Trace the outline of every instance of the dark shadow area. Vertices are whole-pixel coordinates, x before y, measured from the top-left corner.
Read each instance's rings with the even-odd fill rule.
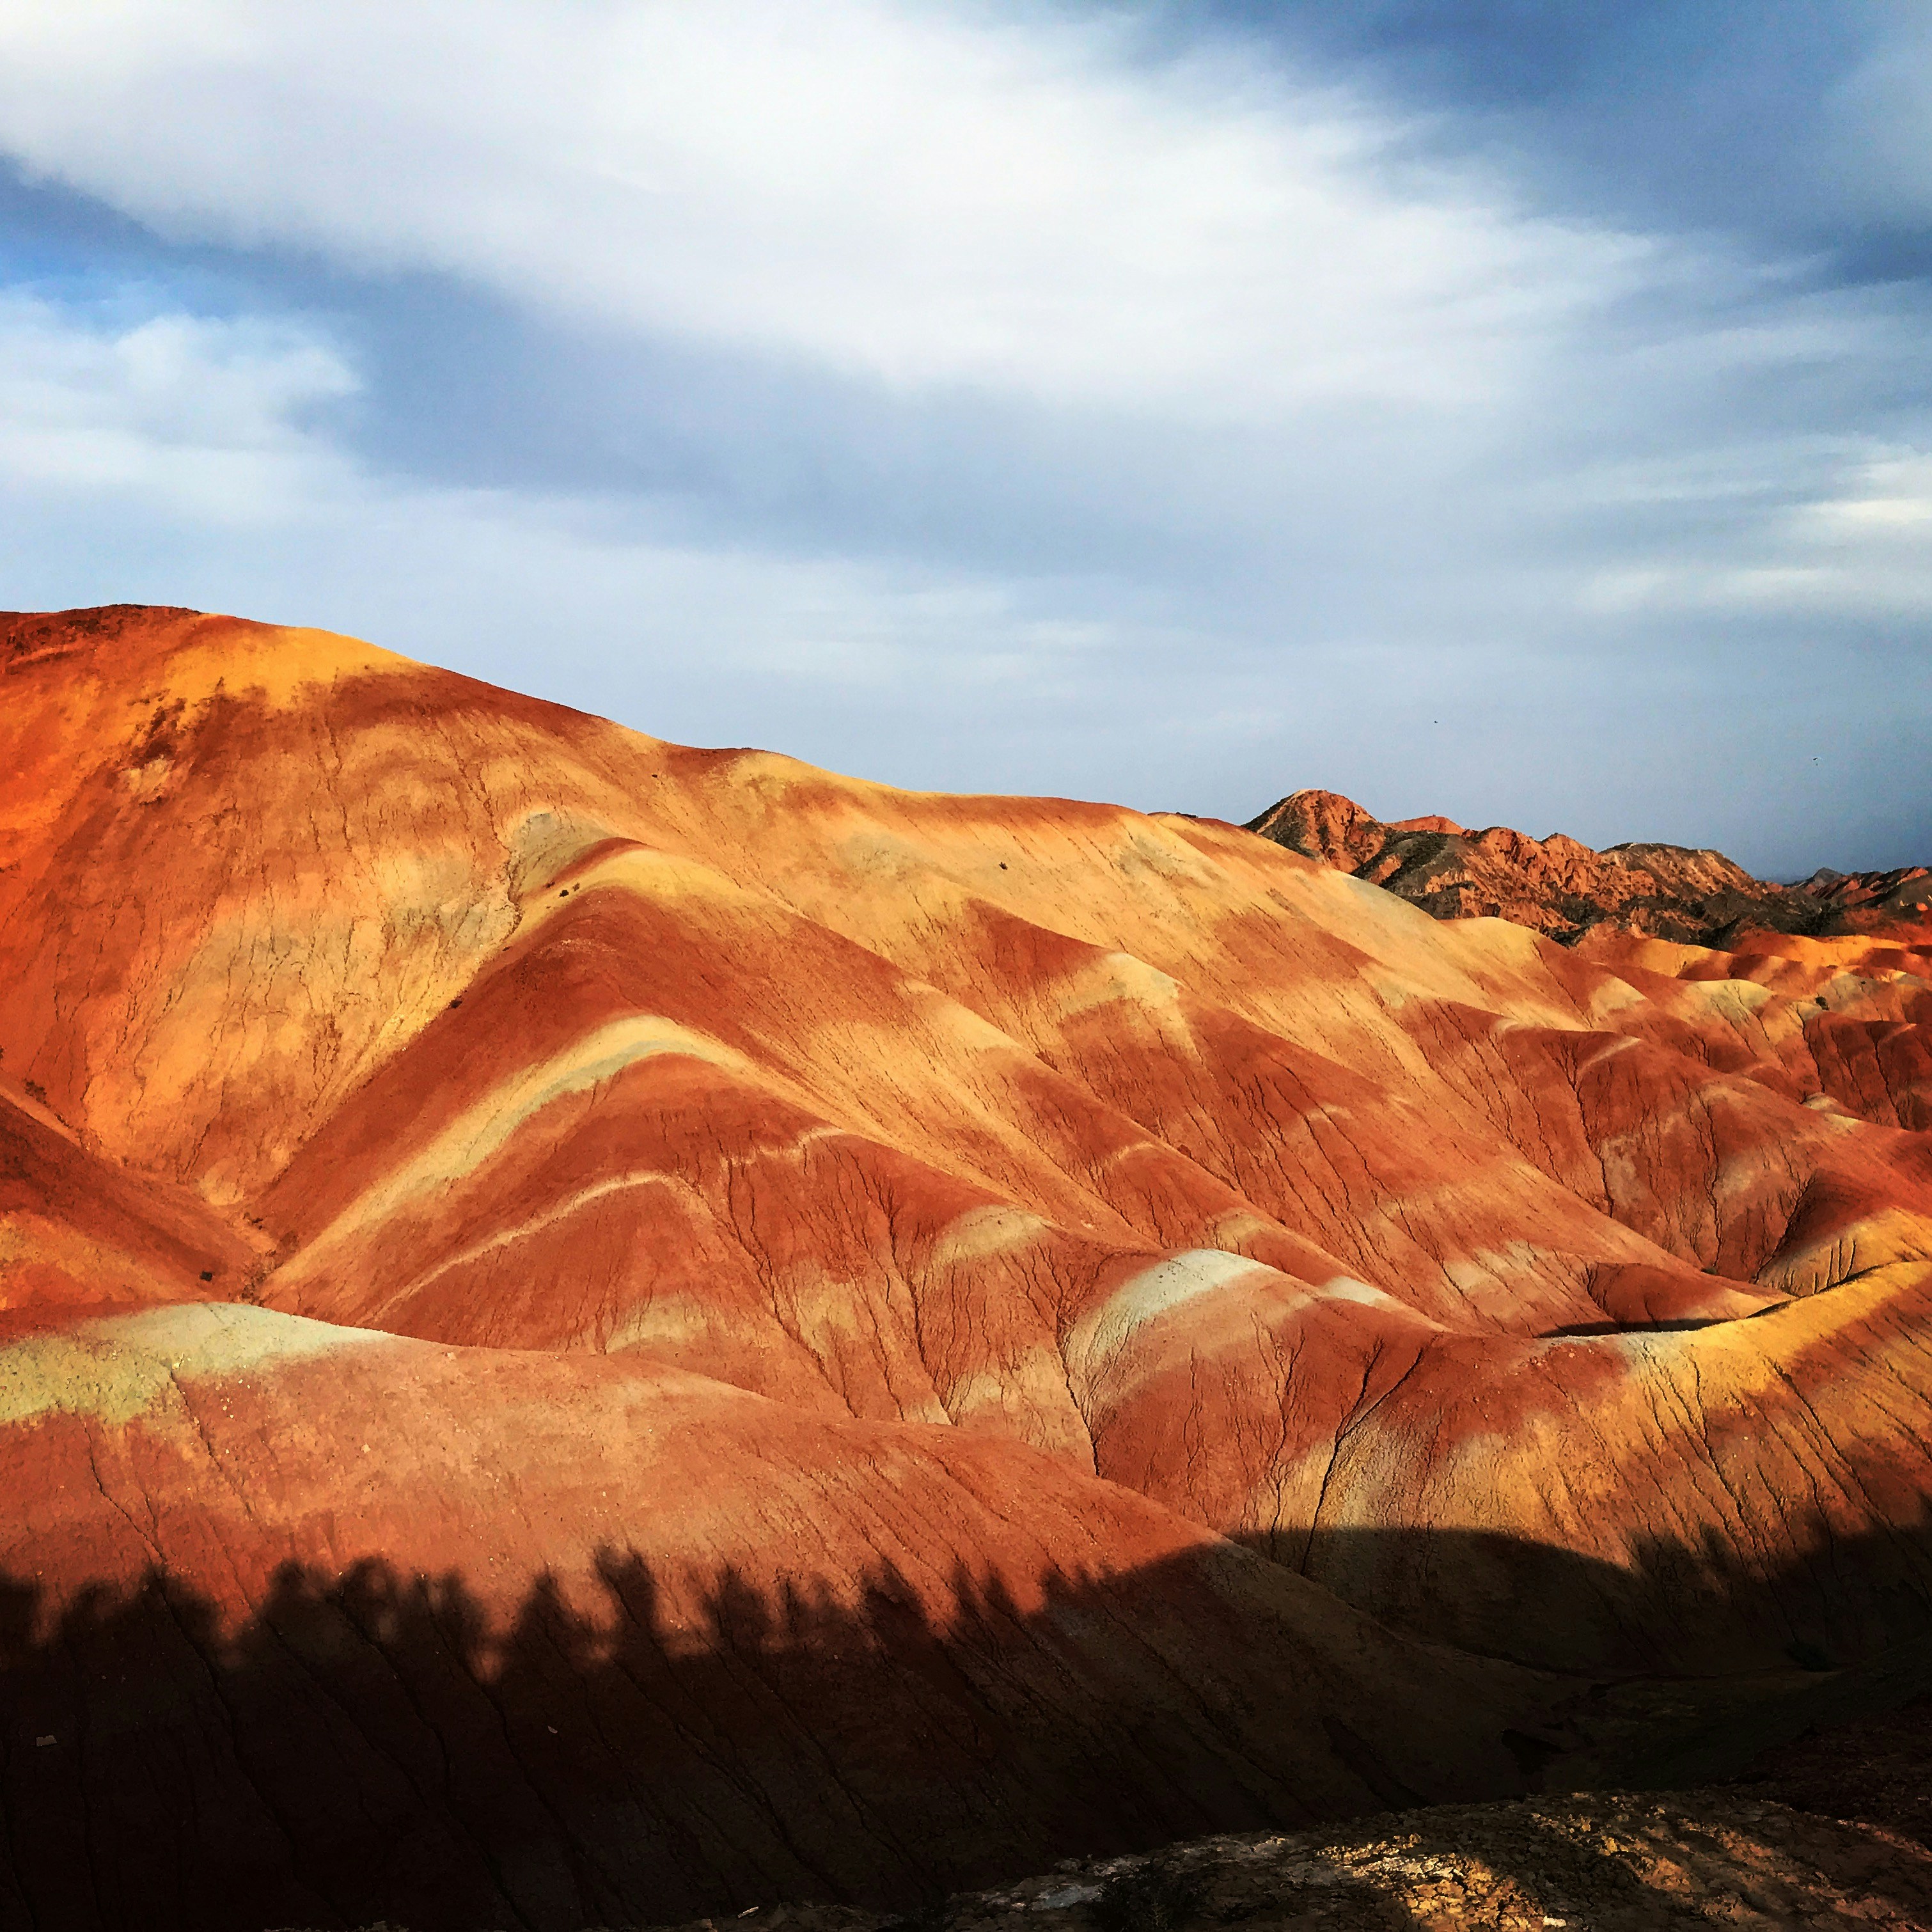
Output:
[[[1688,1332],[1720,1325],[1736,1320],[1756,1318],[1751,1316],[1696,1317],[1646,1322],[1610,1321],[1574,1323],[1537,1331],[1537,1339],[1545,1340],[1604,1336],[1622,1334]]]
[[[1709,1528],[1694,1543],[1644,1534],[1630,1538],[1626,1563],[1610,1564],[1560,1547],[1484,1531],[1430,1528],[1299,1528],[1240,1538],[1246,1545],[1398,1630],[1469,1653],[1574,1676],[1739,1678],[1779,1672],[1831,1672],[1858,1666],[1932,1637],[1932,1515],[1924,1502],[1910,1524],[1852,1537],[1833,1534],[1804,1507],[1784,1508],[1774,1526],[1780,1543],[1803,1553],[1784,1562],[1768,1562]]]
[[[1432,1796],[1505,1794],[1522,1784],[1500,1732],[1537,1700],[1522,1675],[1420,1656],[1402,1666],[1441,1694],[1406,1737],[1394,1715],[1414,1702],[1352,1653],[1346,1613],[1224,1546],[1200,1552],[1094,1582],[1048,1579],[1043,1603],[1022,1612],[998,1583],[956,1575],[943,1626],[890,1568],[843,1603],[812,1586],[762,1595],[728,1568],[712,1580],[696,1621],[637,1555],[608,1551],[577,1602],[544,1578],[496,1624],[463,1577],[409,1576],[375,1561],[334,1575],[285,1564],[243,1622],[166,1573],[48,1605],[35,1581],[0,1576],[1,1926],[46,1932],[256,1932],[264,1926],[569,1928],[679,1922],[786,1899],[892,1907],[1025,1874],[1068,1856],[1137,1850],[1208,1832],[1293,1827]]]
[[[1823,1816],[1877,1825],[1932,1852],[1932,1646],[1918,1646],[1910,1663],[1919,1694],[1894,1702],[1900,1690],[1896,1680],[1880,1686],[1854,1683],[1802,1714],[1809,1720],[1802,1733],[1756,1754],[1736,1783],[1746,1793]]]
[[[1932,1573],[1922,1536],[1836,1547],[1814,1568],[1764,1579],[1717,1551],[1650,1551],[1634,1572],[1473,1534],[1338,1532],[1306,1539],[1306,1574],[1364,1602],[1406,1580],[1383,1613],[1441,1642],[1440,1611],[1493,1637],[1510,1607],[1527,1640],[1491,1654],[1616,1653],[1601,1677],[1539,1678],[1433,1652],[1414,1684],[1382,1685],[1360,1655],[1330,1679],[1319,1660],[1349,1652],[1342,1626],[1312,1643],[1296,1619],[1324,1616],[1319,1597],[1257,1588],[1252,1562],[1225,1548],[1094,1582],[1052,1579],[1040,1606],[1022,1611],[995,1582],[953,1578],[954,1610],[936,1624],[902,1578],[884,1569],[844,1603],[810,1586],[764,1596],[728,1568],[712,1580],[694,1622],[636,1554],[606,1552],[590,1607],[543,1579],[496,1624],[462,1577],[410,1576],[374,1562],[335,1575],[286,1564],[241,1623],[177,1578],[155,1572],[131,1588],[92,1588],[55,1610],[32,1579],[0,1576],[0,1927],[30,1932],[241,1932],[388,1923],[418,1932],[670,1924],[788,1900],[898,1909],[1090,1857],[1220,1832],[1292,1830],[1348,1816],[1544,1789],[1710,1780],[1844,1712],[1897,1707],[1932,1685]],[[1874,1655],[1860,1670],[1805,1670],[1792,1653],[1802,1642],[1834,1666]],[[1204,1583],[1216,1562],[1241,1575]]]

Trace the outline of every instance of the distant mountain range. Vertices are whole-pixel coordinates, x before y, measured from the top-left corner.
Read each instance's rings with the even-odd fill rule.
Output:
[[[1248,828],[1282,846],[1383,886],[1440,920],[1498,916],[1573,945],[1596,927],[1674,941],[1722,947],[1751,931],[1821,937],[1882,934],[1922,926],[1932,911],[1932,872],[1922,865],[1894,871],[1841,874],[1823,868],[1802,882],[1782,884],[1757,879],[1718,850],[1646,842],[1625,843],[1599,851],[1558,832],[1540,840],[1504,826],[1474,830],[1438,815],[1382,822],[1352,800],[1331,791],[1309,788],[1286,796],[1248,824]]]

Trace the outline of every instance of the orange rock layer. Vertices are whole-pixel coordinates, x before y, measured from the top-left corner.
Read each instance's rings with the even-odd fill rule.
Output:
[[[1599,930],[1574,950],[1497,920],[1453,924],[1234,826],[1072,802],[903,794],[756,752],[689,750],[335,638],[181,612],[119,609],[13,620],[0,639],[0,1612],[7,1709],[0,1917],[76,1925],[661,1922],[786,1897],[901,1898],[1161,1838],[1522,1788],[1592,1684],[1622,1673],[1746,1673],[1856,1660],[1928,1628],[1932,1066],[1922,1033],[1932,955],[1868,938],[1762,940],[1730,954]]]

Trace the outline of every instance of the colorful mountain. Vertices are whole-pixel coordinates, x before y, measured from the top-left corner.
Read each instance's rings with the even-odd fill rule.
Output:
[[[1073,802],[899,792],[758,751],[688,749],[335,637],[181,611],[119,608],[0,620],[0,1923],[83,1928],[664,1922],[788,1898],[891,1904],[1171,1838],[1558,1786],[1646,1683],[1725,1710],[1932,1635],[1932,1162],[1931,953],[1868,936],[1754,938],[1729,952],[1603,930],[1574,950],[1501,920],[1442,923],[1374,884],[1229,825]]]

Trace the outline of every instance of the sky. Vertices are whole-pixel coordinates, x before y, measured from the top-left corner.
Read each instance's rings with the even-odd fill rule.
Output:
[[[895,784],[1088,796],[1244,820],[1304,785],[1343,790],[1376,813],[1719,847],[1769,877],[1932,860],[1932,0],[1232,0],[1192,5],[860,0],[0,0],[0,604],[22,609],[157,602],[328,628],[692,744],[756,744]]]

